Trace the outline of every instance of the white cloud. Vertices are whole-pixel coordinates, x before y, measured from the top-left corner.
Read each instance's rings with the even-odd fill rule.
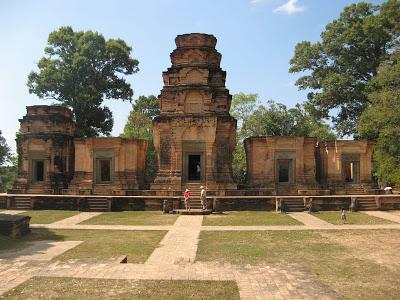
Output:
[[[303,7],[305,6],[296,6],[296,2],[297,4],[298,0],[288,0],[288,2],[277,8],[272,12],[277,13],[283,13],[291,15],[292,14],[303,12],[305,8]],[[255,1],[259,1],[257,0],[252,0]]]

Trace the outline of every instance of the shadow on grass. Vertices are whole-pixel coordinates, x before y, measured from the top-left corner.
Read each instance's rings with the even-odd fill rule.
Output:
[[[8,250],[13,250],[13,251],[22,249],[28,246],[31,242],[40,241],[64,241],[66,237],[52,230],[48,229],[31,229],[30,233],[13,239],[4,235],[0,235],[0,255],[5,252],[8,252]]]

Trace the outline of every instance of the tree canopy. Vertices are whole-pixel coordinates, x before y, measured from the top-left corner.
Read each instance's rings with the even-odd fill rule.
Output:
[[[132,109],[128,117],[127,123],[125,124],[123,134],[122,132],[121,137],[128,138],[142,138],[148,140],[148,147],[146,155],[146,160],[145,181],[149,183],[153,181],[156,175],[157,169],[155,148],[154,147],[152,137],[153,137],[152,130],[152,121],[155,116],[159,115],[160,111],[159,110],[157,97],[152,95],[148,96],[140,96],[132,105]]]
[[[368,96],[367,84],[371,77],[377,74],[377,68],[387,58],[399,40],[400,1],[396,0],[389,0],[380,5],[373,5],[369,3],[362,2],[345,7],[339,18],[328,24],[321,34],[321,41],[314,43],[307,41],[300,42],[296,46],[294,55],[290,62],[290,73],[302,73],[302,76],[295,82],[299,89],[309,90],[308,97],[308,103],[315,107],[313,111],[318,118],[326,118],[330,117],[338,133],[344,135],[355,133],[358,118],[370,103]]]
[[[75,31],[70,27],[62,27],[49,35],[48,44],[44,51],[45,55],[38,63],[39,72],[32,71],[28,77],[29,92],[34,94],[43,99],[52,99],[73,110],[76,123],[76,135],[80,137],[90,137],[102,134],[109,135],[113,126],[113,118],[110,109],[102,104],[105,99],[113,99],[132,100],[133,92],[130,85],[123,76],[138,72],[138,61],[130,56],[132,49],[122,39],[105,39],[101,34],[91,31]]]
[[[376,175],[380,178],[385,179],[393,185],[400,186],[400,49],[397,49],[389,58],[388,60],[381,64],[377,75],[371,80],[370,85],[372,91],[368,96],[371,106],[361,115],[358,126],[358,134],[363,138],[376,139],[377,143],[375,147],[374,158],[376,165]]]
[[[15,178],[17,171],[17,158],[11,154],[11,150],[7,144],[5,139],[2,135],[1,129],[0,131],[0,192],[5,192],[12,187],[12,184]]]

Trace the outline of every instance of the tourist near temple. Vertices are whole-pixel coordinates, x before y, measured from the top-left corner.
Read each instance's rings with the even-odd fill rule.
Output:
[[[225,85],[226,72],[220,68],[221,55],[216,49],[217,40],[213,35],[194,33],[176,36],[176,47],[171,54],[171,66],[162,75],[164,85],[158,98],[160,113],[153,121],[153,140],[156,152],[158,172],[154,181],[147,187],[144,182],[145,162],[147,144],[145,140],[114,137],[74,138],[75,125],[72,112],[66,107],[40,105],[28,106],[26,115],[20,121],[20,130],[16,138],[19,161],[18,176],[10,193],[9,206],[50,207],[71,207],[75,209],[161,209],[166,202],[171,209],[179,207],[179,198],[187,188],[193,191],[194,198],[200,191],[200,186],[206,186],[210,202],[210,207],[224,209],[276,209],[282,202],[282,196],[295,196],[302,209],[307,205],[308,197],[315,196],[376,194],[372,176],[372,157],[374,142],[342,140],[321,142],[311,137],[260,136],[247,138],[244,142],[247,159],[247,183],[239,189],[232,176],[232,158],[236,143],[236,119],[229,114],[232,97]],[[351,204],[351,197],[343,198],[332,197],[320,202],[320,207],[337,207]],[[373,198],[366,201],[373,205],[381,205]],[[45,200],[45,195],[53,195],[53,198]]]

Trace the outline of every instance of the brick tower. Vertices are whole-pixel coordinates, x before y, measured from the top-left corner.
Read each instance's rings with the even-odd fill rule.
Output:
[[[176,36],[175,42],[177,47],[170,55],[172,66],[163,73],[164,86],[158,98],[160,113],[153,121],[153,137],[158,159],[158,174],[151,188],[157,190],[163,189],[180,190],[190,185],[206,185],[211,190],[236,189],[237,185],[233,182],[232,173],[232,155],[236,141],[236,120],[229,113],[232,98],[225,86],[226,72],[220,68],[221,55],[215,48],[217,40],[213,35],[194,33]]]

